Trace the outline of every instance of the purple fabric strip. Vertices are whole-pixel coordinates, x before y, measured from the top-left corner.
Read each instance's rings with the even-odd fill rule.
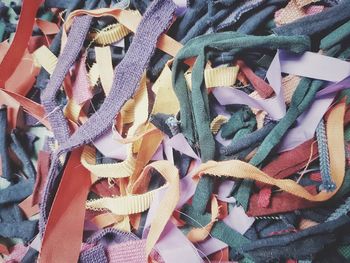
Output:
[[[213,91],[214,96],[216,97],[221,105],[238,104],[244,104],[254,108],[260,109],[265,111],[269,114],[271,118],[276,119],[281,119],[285,115],[286,111],[283,94],[281,88],[281,73],[280,60],[278,55],[276,55],[273,60],[269,69],[267,72],[266,76],[268,80],[276,95],[276,96],[271,98],[258,100],[251,97],[246,93],[238,89],[226,88],[215,88]]]
[[[186,138],[184,136],[182,133],[179,133],[167,141],[168,145],[172,147],[174,149],[183,153],[188,156],[193,158],[197,160],[200,160],[200,158],[193,150],[187,142]]]
[[[44,191],[43,196],[40,214],[40,232],[43,233],[51,205],[59,183],[58,173],[59,165],[59,157],[63,154],[68,152],[80,146],[91,142],[106,132],[111,126],[114,118],[126,101],[132,97],[140,82],[143,72],[147,67],[151,57],[153,55],[159,37],[169,26],[173,18],[176,6],[171,0],[155,0],[146,11],[139,25],[132,42],[124,58],[116,67],[114,72],[115,76],[110,93],[105,99],[98,111],[94,114],[81,126],[76,130],[72,136],[63,141],[53,156],[52,162],[48,177],[49,178]],[[47,91],[55,95],[57,91]],[[55,68],[61,68],[60,64]]]
[[[88,16],[81,16],[75,18],[68,36],[67,42],[62,52],[58,58],[57,64],[47,86],[42,93],[41,100],[43,106],[45,110],[46,116],[51,124],[52,130],[59,144],[66,142],[69,138],[70,134],[70,130],[66,119],[62,110],[56,101],[56,96],[59,89],[60,89],[64,79],[70,68],[73,65],[77,58],[83,45],[86,35],[89,29],[92,17]]]
[[[276,93],[275,97],[264,100],[257,100],[250,97],[246,94],[241,94],[244,92],[230,88],[217,88],[212,92],[222,105],[237,104],[245,104],[252,107],[264,110],[274,119],[280,119],[285,115],[286,109],[281,88],[281,72],[307,77],[329,81],[340,81],[337,83],[331,84],[317,93],[316,99],[311,107],[297,119],[296,126],[288,131],[279,146],[278,151],[281,152],[292,149],[314,136],[317,125],[335,97],[337,91],[350,87],[350,63],[341,60],[315,53],[310,52],[306,52],[302,55],[291,53],[279,49],[267,72],[266,76],[270,84]],[[218,134],[217,139],[221,144],[226,144],[229,142],[222,140]]]
[[[281,63],[281,71],[286,73],[317,79],[333,82],[338,82],[350,75],[350,63],[339,59],[311,52],[306,52],[303,54],[297,54],[288,52],[283,50],[279,50],[279,52]]]
[[[122,139],[122,137],[118,132],[114,132],[114,133],[110,130],[104,134],[97,139],[93,142],[94,146],[106,157],[121,160],[125,160],[127,156],[127,144],[125,144],[118,142],[118,139]],[[163,160],[163,147],[161,144],[152,158],[152,160]]]
[[[187,8],[187,0],[173,0],[173,1],[177,6],[177,8],[175,14],[177,16],[181,16],[186,12]]]
[[[161,235],[159,240],[156,245],[155,248],[161,256],[165,263],[177,263],[180,261],[186,263],[198,263],[203,262],[195,247],[193,245],[176,226],[172,222],[168,222],[163,231]]]

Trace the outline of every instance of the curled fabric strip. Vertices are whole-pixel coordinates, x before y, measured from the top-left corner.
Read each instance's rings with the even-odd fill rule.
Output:
[[[218,87],[231,87],[235,84],[239,70],[239,66],[234,66],[230,67],[221,67],[213,68],[209,67],[204,70],[204,79],[206,88],[211,89],[209,88]],[[186,82],[190,90],[192,89],[192,73],[189,69],[189,71],[187,71],[185,76]]]
[[[205,226],[201,228],[195,228],[191,229],[189,233],[188,232],[187,237],[192,243],[204,241],[209,235],[212,228],[214,224],[218,219],[220,212],[220,208],[218,204],[218,202],[215,196],[213,196],[211,202],[211,221]]]
[[[37,10],[41,4],[42,0],[24,0],[16,32],[12,43],[9,50],[7,52],[0,65],[0,88],[4,88],[5,83],[10,77],[15,70],[23,55],[27,46],[30,36],[31,36]]]
[[[90,10],[77,10],[71,13],[67,19],[64,25],[66,32],[71,25],[73,21],[72,21],[74,17],[86,14],[94,17],[111,16],[118,20],[118,22],[122,24],[132,31],[132,32],[136,32],[141,19],[141,15],[136,12],[128,10],[114,9],[100,8],[102,9]],[[182,48],[182,44],[176,41],[172,38],[165,34],[162,34],[159,39],[158,44],[157,42],[157,47],[170,55],[175,56],[180,49]]]
[[[74,25],[72,28],[68,37],[68,41],[59,57],[57,62],[60,66],[55,67],[54,71],[45,90],[44,91],[41,96],[42,103],[48,118],[52,126],[52,130],[59,144],[61,144],[69,139],[70,133],[70,129],[68,126],[67,120],[57,104],[56,99],[56,93],[60,88],[66,75],[78,56],[82,47],[87,33],[89,29],[92,18],[88,16],[84,16],[76,18]]]
[[[34,56],[37,63],[38,63],[51,75],[52,75],[57,65],[58,61],[57,57],[45,46],[42,46],[34,52]],[[68,98],[68,102],[64,110],[65,116],[70,120],[76,123],[78,122],[79,117],[82,107],[82,106],[78,104],[79,101],[76,102],[73,98]],[[79,91],[87,93],[84,89],[89,89],[88,84],[82,75],[84,73],[83,69],[85,66],[85,56],[81,60],[78,71],[78,75],[73,87],[72,96],[76,98],[76,89],[83,88]],[[88,96],[90,95],[85,95]]]
[[[150,230],[147,239],[146,248],[147,256],[155,244],[176,206],[179,199],[180,191],[179,176],[177,168],[167,161],[157,161],[145,167],[140,177],[146,177],[151,169],[155,169],[166,179],[167,183],[163,186],[159,188],[140,195],[132,195],[115,198],[104,198],[94,201],[87,201],[87,208],[95,210],[103,210],[107,208],[116,215],[127,215],[141,212],[149,208],[150,204],[153,199],[156,192],[164,188],[167,188],[166,194],[162,200],[159,206],[150,228]]]
[[[127,157],[125,161],[119,163],[101,164],[95,164],[96,156],[95,149],[89,146],[85,146],[81,158],[81,162],[83,166],[96,176],[102,178],[125,178],[130,176],[133,172],[133,168],[136,164],[136,160],[133,158],[129,158]]]
[[[35,62],[39,64],[51,75],[54,71],[55,68],[57,64],[57,57],[53,54],[49,48],[45,46],[42,46],[36,50],[33,54],[35,59]]]
[[[345,173],[345,161],[344,138],[344,131],[343,131],[345,107],[345,102],[341,102],[334,107],[328,116],[327,123],[327,133],[329,145],[330,163],[331,173],[332,179],[336,185],[334,192],[329,192],[323,191],[315,195],[310,194],[307,190],[293,180],[287,179],[276,179],[269,176],[254,166],[244,162],[237,160],[219,162],[209,161],[199,166],[195,173],[194,177],[199,177],[204,174],[212,176],[224,176],[242,179],[250,179],[279,187],[282,190],[302,198],[312,201],[317,201],[319,202],[328,200],[339,190],[343,182]]]
[[[208,57],[204,51],[209,48],[215,48],[225,50],[233,50],[237,53],[244,50],[254,50],[258,48],[275,49],[281,48],[291,50],[298,53],[305,52],[310,46],[310,39],[303,36],[282,38],[270,35],[265,37],[255,36],[249,36],[235,32],[224,32],[214,34],[201,36],[191,40],[187,44],[176,56],[173,65],[173,86],[180,103],[180,114],[182,117],[181,122],[184,135],[190,142],[199,147],[202,161],[204,162],[215,159],[215,141],[210,129],[210,112],[208,95],[204,87],[204,70]],[[199,183],[197,189],[206,189],[202,191],[197,190],[194,196],[192,205],[200,212],[204,212],[213,185],[213,181],[208,177],[203,177]],[[194,56],[198,56],[193,67],[192,90],[190,94],[186,84],[184,73],[183,61]]]
[[[87,209],[90,209],[96,211],[104,211],[108,209],[110,211],[114,214],[119,215],[128,215],[133,214],[140,213],[148,209],[150,205],[154,198],[156,192],[168,186],[166,183],[165,185],[155,190],[149,191],[144,194],[136,195],[129,195],[116,197],[114,198],[110,197],[106,197],[94,200],[89,200],[86,205]]]
[[[177,168],[167,161],[159,161],[149,165],[144,169],[144,173],[148,173],[149,169],[153,168],[157,170],[168,182],[169,186],[166,194],[162,200],[156,212],[147,237],[146,250],[147,256],[150,252],[158,239],[166,224],[174,210],[179,200],[180,196],[180,189],[179,174]]]
[[[238,66],[234,66],[232,67],[223,67],[211,68],[205,69],[204,74],[205,83],[207,88],[209,88],[221,86],[232,86],[235,84],[239,68]]]
[[[99,74],[103,89],[106,95],[106,97],[109,93],[112,86],[113,80],[113,68],[112,64],[111,51],[109,46],[106,46],[102,47],[95,47],[96,61],[97,66],[98,68]]]
[[[89,170],[93,174],[101,178],[125,178],[130,177],[133,173],[135,169],[137,159],[133,156],[133,152],[136,142],[133,141],[133,143],[128,145],[128,153],[126,159],[122,162],[110,164],[95,164],[96,155],[94,149],[90,147],[85,147],[83,152],[81,161],[85,168]],[[140,86],[135,95],[133,99],[128,100],[128,101],[123,107],[121,111],[122,113],[125,112],[125,108],[127,107],[127,111],[131,112],[123,116],[130,120],[132,114],[133,125],[129,128],[128,133],[128,137],[134,136],[137,131],[146,121],[148,117],[148,97],[146,85],[146,81],[145,74],[141,81]],[[137,112],[141,113],[143,114],[134,114]]]
[[[221,127],[224,123],[227,123],[228,119],[228,117],[223,115],[219,115],[213,119],[210,125],[210,128],[213,134],[217,134]]]
[[[119,41],[129,34],[131,32],[128,28],[123,25],[119,23],[114,23],[116,24],[109,25],[101,30],[96,32],[91,33],[89,36],[92,40],[94,42],[97,44],[102,45],[109,45],[111,44]]]

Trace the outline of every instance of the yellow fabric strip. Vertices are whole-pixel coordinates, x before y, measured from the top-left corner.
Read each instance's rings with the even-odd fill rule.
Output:
[[[136,32],[138,25],[141,20],[141,15],[137,12],[130,10],[124,10],[116,8],[117,9],[107,8],[100,8],[102,9],[88,10],[81,10],[83,9],[76,10],[69,14],[68,18],[64,24],[63,36],[65,36],[67,32],[73,21],[73,18],[76,16],[87,14],[94,17],[113,16],[117,21],[125,26],[133,32]],[[177,53],[183,46],[183,45],[172,38],[165,34],[162,34],[159,38],[157,43],[157,47],[168,54],[175,57]]]
[[[103,47],[95,47],[96,61],[96,63],[98,68],[99,74],[104,92],[105,92],[106,96],[108,95],[112,86],[113,78],[114,76],[113,71],[112,58],[111,51],[109,46],[105,46]]]
[[[238,66],[233,66],[231,67],[223,67],[211,68],[205,69],[204,74],[206,87],[208,88],[219,87],[229,87],[234,85],[236,81],[239,68]]]
[[[129,34],[131,31],[126,27],[119,23],[114,23],[116,24],[109,25],[100,31],[90,33],[89,37],[91,38],[94,43],[101,45],[109,45],[111,44],[119,41]]]
[[[116,197],[114,198],[110,197],[106,197],[94,200],[87,201],[86,206],[89,209],[96,211],[103,211],[107,209],[114,214],[119,215],[128,215],[133,214],[140,213],[148,209],[150,205],[154,198],[155,193],[166,186],[165,185],[157,189],[147,192],[143,194],[137,195],[129,195]]]
[[[325,201],[334,196],[343,183],[345,171],[344,133],[343,128],[344,123],[345,103],[342,102],[334,106],[327,119],[327,136],[329,148],[331,173],[332,179],[336,185],[335,191],[331,192],[323,191],[315,195],[310,194],[307,190],[293,180],[287,179],[276,179],[271,177],[257,168],[247,163],[237,160],[224,161],[220,162],[210,161],[199,166],[195,173],[194,177],[198,177],[204,174],[221,177],[222,176],[243,179],[250,179],[279,187],[282,190],[302,198],[312,201]]]
[[[153,92],[157,94],[156,95],[154,105],[152,110],[152,114],[158,113],[171,114],[175,115],[179,112],[180,106],[179,108],[179,103],[176,95],[174,92],[172,85],[172,73],[170,69],[168,64],[166,64],[163,70],[158,78],[154,84],[152,88]]]
[[[204,71],[204,75],[206,88],[221,87],[232,87],[236,83],[237,77],[239,71],[239,67],[237,66],[234,66],[230,67],[219,67],[215,68],[207,67]],[[189,69],[185,74],[186,83],[191,90],[191,75],[192,73]]]
[[[88,77],[91,87],[94,87],[97,83],[99,79],[99,69],[97,64],[95,63],[94,62],[89,70],[88,75]]]
[[[96,165],[95,162],[96,158],[96,154],[95,149],[89,146],[85,146],[81,158],[82,165],[94,175],[100,178],[126,178],[132,175],[136,160],[133,158],[126,158],[126,160],[122,162],[118,163],[104,164],[100,164]]]
[[[103,211],[107,209],[116,215],[128,215],[142,212],[149,208],[152,201],[153,201],[155,193],[161,189],[167,188],[166,194],[162,199],[152,221],[147,239],[146,250],[147,255],[149,254],[159,237],[166,224],[173,212],[179,199],[180,190],[178,169],[168,161],[157,161],[145,167],[140,177],[148,176],[150,169],[155,169],[166,179],[167,183],[158,189],[150,191],[144,194],[123,196],[115,198],[103,198],[96,200],[88,201],[86,205],[88,209],[91,209],[97,211]]]
[[[80,105],[77,103],[72,99],[68,99],[68,101],[64,109],[64,113],[66,117],[76,123],[78,123],[81,110],[82,110],[82,105]]]
[[[103,178],[126,178],[130,177],[133,173],[136,165],[136,160],[133,156],[133,148],[135,141],[133,144],[129,144],[127,158],[123,161],[118,163],[108,164],[100,164],[96,165],[95,162],[96,154],[94,149],[90,147],[85,147],[81,159],[82,165],[87,169],[93,174],[98,177]],[[128,136],[134,136],[139,126],[143,124],[147,120],[148,116],[148,96],[146,84],[146,79],[145,74],[140,83],[140,87],[132,101],[133,110],[132,111],[134,121],[133,125],[128,132]],[[135,112],[140,113],[135,116]]]
[[[286,7],[280,10],[281,13],[276,17],[275,18],[275,22],[278,26],[293,22],[294,21],[306,15],[306,13],[304,9],[299,7],[297,4],[296,0],[292,0],[290,1],[289,1]]]
[[[214,224],[217,220],[219,215],[219,206],[217,200],[213,194],[211,201],[211,220],[206,226],[199,228],[194,228],[190,230],[187,234],[187,238],[193,243],[197,243],[205,240],[210,234],[210,232]]]
[[[315,3],[321,1],[319,0],[295,0],[297,5],[298,5],[299,8],[301,8],[312,3]]]
[[[217,134],[220,129],[222,125],[228,121],[228,117],[227,117],[223,115],[219,115],[215,117],[212,121],[210,125],[210,128],[213,134]]]
[[[162,199],[152,221],[149,232],[147,237],[146,246],[146,251],[147,255],[149,254],[156,243],[166,224],[170,218],[179,200],[180,192],[180,187],[179,174],[177,168],[168,161],[157,161],[145,167],[144,173],[148,173],[151,168],[155,169],[165,178],[169,185],[167,191],[165,195]]]
[[[42,66],[50,75],[52,74],[57,64],[57,58],[46,46],[42,46],[36,50],[33,54],[34,56],[35,62]]]
[[[122,116],[127,118],[130,119],[130,115],[129,117],[128,114],[132,114],[133,124],[128,131],[128,137],[130,136],[134,136],[139,127],[147,121],[148,117],[148,109],[149,105],[147,88],[146,81],[146,75],[144,74],[142,78],[140,83],[140,87],[137,91],[134,97],[131,99],[133,103],[133,107],[126,110],[122,107],[122,112],[123,112]],[[125,124],[124,120],[123,121]]]
[[[58,59],[57,58],[46,46],[42,46],[34,52],[34,57],[37,63],[41,65],[50,75],[52,74],[57,64]],[[76,123],[78,122],[79,117],[82,107],[82,106],[78,104],[73,100],[70,97],[64,111],[64,113],[66,117]]]

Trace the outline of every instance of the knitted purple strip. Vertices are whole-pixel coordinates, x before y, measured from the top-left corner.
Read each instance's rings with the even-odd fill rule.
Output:
[[[114,72],[115,76],[110,93],[106,98],[99,110],[93,115],[66,141],[61,144],[59,148],[53,156],[47,183],[44,192],[40,212],[40,223],[39,227],[42,235],[43,233],[48,216],[60,179],[58,175],[59,156],[96,139],[110,128],[114,118],[126,101],[132,97],[139,84],[141,78],[144,71],[147,67],[150,59],[154,52],[158,38],[169,26],[177,6],[170,0],[154,0],[143,16],[128,51],[123,60],[119,63]],[[62,123],[54,123],[58,126]]]
[[[124,242],[132,240],[138,240],[139,238],[134,234],[130,232],[124,232],[114,228],[109,227],[111,228],[106,228],[99,231],[95,233],[86,240],[86,243],[97,243],[102,241],[102,243],[106,243],[106,240],[110,241],[108,242],[119,243]]]
[[[95,262],[102,263],[108,263],[108,259],[107,259],[105,251],[103,245],[99,244],[92,248],[82,252],[80,255],[80,259],[79,262],[82,263],[97,263]]]
[[[77,58],[83,45],[86,35],[89,29],[92,17],[88,16],[83,16],[75,18],[68,36],[67,42],[62,53],[58,58],[57,66],[52,75],[46,88],[42,93],[41,100],[46,113],[46,115],[52,127],[53,132],[59,144],[61,144],[69,139],[70,135],[70,129],[63,113],[56,101],[56,95],[61,86],[68,71]]]
[[[92,244],[91,243],[95,244],[95,246],[81,253],[80,258],[80,263],[101,262],[107,262],[107,256],[106,258],[105,248],[113,244],[125,242],[133,240],[139,240],[139,238],[135,235],[133,233],[123,232],[114,228],[105,228],[95,233],[86,240],[86,243]]]

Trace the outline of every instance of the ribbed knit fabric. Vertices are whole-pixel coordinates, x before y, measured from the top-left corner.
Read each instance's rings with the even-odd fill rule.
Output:
[[[140,239],[132,233],[123,232],[114,228],[106,228],[99,231],[95,233],[86,240],[87,246],[93,246],[90,248],[88,248],[81,253],[79,262],[85,263],[104,262],[112,262],[107,259],[106,250],[105,248],[112,247],[112,251],[117,244],[127,242],[129,243]]]
[[[107,248],[107,252],[108,262],[115,263],[126,263],[124,262],[133,263],[145,263],[147,262],[147,258],[145,250],[146,250],[146,241],[147,240],[143,239],[142,240],[132,241],[122,243],[110,246]]]
[[[331,178],[330,164],[328,147],[327,140],[326,130],[325,125],[323,120],[322,118],[320,122],[318,125],[316,130],[316,134],[318,145],[319,157],[320,167],[320,171],[322,179],[322,183],[321,188],[327,191],[331,191],[335,189],[337,187],[334,183]]]
[[[107,259],[104,249],[104,247],[100,244],[99,244],[90,249],[87,250],[81,253],[79,262],[84,263],[94,263],[96,262],[101,263],[105,263],[109,262]]]
[[[131,233],[124,232],[114,228],[106,228],[102,230],[95,233],[87,239],[87,243],[95,243],[99,242],[104,239],[108,239],[108,241],[117,243],[124,242],[132,240],[137,240],[138,238],[135,234]]]
[[[48,119],[52,127],[53,132],[59,144],[61,144],[69,139],[70,133],[67,121],[59,105],[57,105],[56,98],[57,93],[60,88],[65,77],[70,68],[76,60],[83,45],[86,35],[89,29],[92,17],[88,16],[83,16],[79,17],[76,17],[68,36],[67,43],[58,59],[57,65],[46,88],[43,92],[41,98],[42,104],[45,110]]]
[[[111,125],[114,118],[126,101],[132,97],[140,82],[142,75],[148,64],[151,56],[154,52],[158,38],[169,26],[177,6],[170,0],[156,0],[151,5],[144,15],[135,34],[132,42],[125,57],[118,65],[115,70],[115,76],[110,93],[108,95],[98,111],[93,115],[68,139],[63,142],[53,156],[52,164],[50,168],[49,177],[44,193],[42,203],[41,212],[40,230],[42,234],[47,220],[49,211],[59,183],[58,173],[57,168],[59,164],[59,158],[62,154],[82,145],[92,141],[104,133]],[[49,103],[49,107],[54,109],[53,103]],[[58,67],[62,67],[59,63]]]
[[[345,201],[345,203],[340,206],[327,218],[326,222],[338,219],[340,217],[347,214],[350,210],[350,197],[348,197]]]

